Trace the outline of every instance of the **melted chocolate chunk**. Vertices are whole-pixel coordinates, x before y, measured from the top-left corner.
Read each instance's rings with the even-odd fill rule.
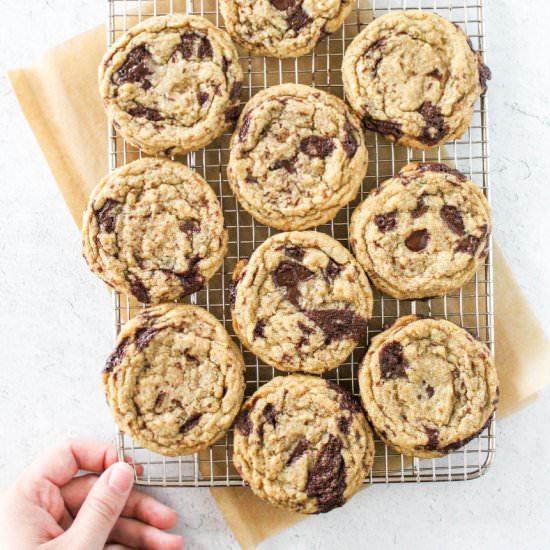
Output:
[[[250,111],[245,114],[243,118],[239,129],[238,136],[240,141],[243,142],[246,137],[247,134],[249,129],[251,116],[251,112]]]
[[[309,446],[306,438],[302,437],[298,441],[294,448],[290,454],[288,460],[287,458],[286,467],[291,465],[295,462],[307,451]]]
[[[195,426],[199,421],[202,415],[201,413],[196,413],[192,415],[191,415],[179,429],[179,433],[183,434],[187,432]]]
[[[436,68],[426,75],[433,78],[434,78],[439,81],[441,81],[443,76],[441,72]]]
[[[292,174],[296,173],[295,163],[297,159],[294,157],[290,159],[280,159],[275,161],[268,169],[273,170],[283,169]]]
[[[305,251],[303,248],[292,245],[286,245],[284,249],[285,255],[288,257],[293,259],[297,261],[302,261],[304,257],[305,253]]]
[[[135,333],[134,342],[137,348],[140,352],[146,347],[154,336],[159,330],[152,328],[142,328]]]
[[[258,320],[254,328],[253,334],[254,338],[263,337],[264,337],[265,320],[261,319],[259,320]]]
[[[222,56],[222,70],[224,73],[224,75],[227,75],[228,70],[230,62],[224,57],[226,56]]]
[[[311,157],[317,157],[323,159],[332,154],[335,147],[333,139],[321,136],[311,135],[301,140],[300,149],[303,153]]]
[[[488,426],[491,422],[491,416],[487,421],[481,429],[472,435],[468,437],[461,440],[456,441],[438,449],[437,450],[445,454],[456,450],[464,446],[481,434]]]
[[[189,59],[193,54],[195,43],[198,43],[197,52],[197,57],[201,59],[208,57],[213,57],[213,52],[210,40],[205,36],[194,31],[187,31],[182,34],[180,43],[177,47],[175,51],[179,51],[184,59]]]
[[[425,172],[438,172],[450,174],[454,175],[459,181],[465,181],[469,178],[458,170],[450,167],[448,165],[441,163],[431,162],[429,163],[419,163],[416,171]]]
[[[355,137],[353,128],[347,119],[344,125],[344,130],[345,134],[344,138],[342,142],[342,146],[344,149],[348,158],[353,158],[358,148],[358,142]]]
[[[367,321],[350,310],[327,309],[325,310],[313,310],[305,312],[308,318],[309,318],[322,329],[325,334],[327,343],[335,340],[350,339],[359,342],[366,331],[367,325]]]
[[[417,204],[415,209],[411,211],[411,215],[413,219],[416,219],[424,215],[429,209],[428,205],[426,205],[424,199],[424,194],[417,199]]]
[[[430,385],[427,385],[426,390],[426,392],[429,398],[433,397],[433,396],[435,392],[434,388]]]
[[[181,231],[185,233],[191,238],[193,234],[200,233],[200,222],[197,220],[189,219],[180,224]]]
[[[439,440],[439,430],[431,428],[425,426],[424,429],[428,438],[428,443],[424,447],[425,450],[435,450],[438,448]]]
[[[400,123],[395,121],[383,121],[375,119],[369,115],[365,115],[362,122],[365,129],[383,134],[383,135],[388,136],[388,135],[393,137],[397,140],[401,138],[403,134],[402,132]]]
[[[335,279],[341,272],[345,267],[337,263],[331,258],[330,258],[324,270],[326,277],[330,280]]]
[[[353,413],[357,413],[361,411],[361,407],[359,403],[355,397],[348,391],[334,382],[327,381],[328,385],[335,391],[340,395],[340,406],[343,410],[347,410]]]
[[[145,118],[151,121],[156,122],[164,120],[164,116],[156,109],[146,107],[140,104],[136,104],[136,107],[131,108],[127,111],[130,116],[134,117],[138,117]]]
[[[238,285],[244,275],[244,271],[243,271],[240,276],[235,279],[231,280],[228,286],[229,302],[231,309],[234,309],[236,300],[237,288]]]
[[[96,211],[96,217],[99,224],[106,232],[111,233],[115,228],[116,224],[117,214],[116,210],[120,203],[111,199],[107,199],[99,211]]]
[[[298,296],[299,298],[298,285],[300,282],[305,281],[313,277],[313,272],[298,263],[285,261],[281,262],[272,275],[274,283],[280,287],[286,287],[289,301],[298,308]]]
[[[205,104],[208,100],[210,96],[209,95],[207,92],[201,91],[199,90],[197,93],[197,100],[201,106]]]
[[[213,52],[212,45],[210,41],[206,36],[202,36],[199,44],[197,56],[201,59],[208,57],[209,58],[213,57]]]
[[[426,124],[422,135],[418,139],[422,142],[428,145],[435,145],[441,141],[444,138],[448,131],[448,127],[439,107],[430,102],[424,102],[418,111],[425,120]]]
[[[150,299],[148,290],[141,281],[136,278],[130,283],[130,290],[134,297],[138,299],[141,303],[149,303]]]
[[[111,372],[122,362],[126,349],[129,344],[129,338],[124,338],[108,358],[105,365],[103,371],[107,373]]]
[[[451,231],[460,236],[464,234],[465,228],[462,216],[459,210],[454,206],[448,205],[444,205],[440,210],[440,215]]]
[[[454,252],[462,252],[474,256],[481,242],[481,239],[472,235],[467,235],[458,242]]]
[[[484,94],[487,90],[487,81],[491,80],[492,78],[492,73],[489,67],[481,62],[479,69],[479,81],[482,88]]]
[[[276,415],[277,417],[277,412],[274,406],[270,403],[268,403],[264,408],[262,413],[264,418],[266,422],[270,424],[275,428],[275,427],[277,423]]]
[[[406,377],[406,369],[408,368],[408,364],[403,355],[403,346],[398,342],[395,341],[385,344],[379,352],[379,364],[382,377],[387,380]]]
[[[341,454],[342,448],[342,441],[338,438],[331,434],[326,444],[322,447],[317,456],[316,460],[308,474],[306,489],[306,493],[309,498],[315,498],[318,504],[319,512],[327,512],[336,507],[341,506],[344,502],[343,494],[346,488],[346,477],[345,462]]]
[[[288,9],[289,7],[293,6],[296,0],[269,0],[269,1],[276,9],[280,11],[284,11]]]
[[[397,223],[397,210],[387,213],[375,216],[374,221],[378,228],[380,232],[384,233],[395,228]]]
[[[240,108],[237,104],[237,106],[232,107],[226,111],[225,116],[225,121],[229,123],[231,122],[235,122],[238,118],[240,113]]]
[[[311,20],[307,12],[303,9],[301,4],[299,4],[289,8],[287,12],[287,23],[290,29],[294,30],[298,34],[302,28],[308,24]]]
[[[130,51],[121,67],[113,74],[113,80],[116,84],[133,83],[140,83],[143,88],[147,89],[151,87],[151,84],[146,77],[152,73],[147,67],[145,61],[151,57],[144,44],[143,45],[138,46]]]
[[[233,85],[229,94],[229,97],[230,101],[234,102],[235,101],[240,97],[242,86],[241,82],[235,82]]]
[[[425,229],[413,231],[406,239],[405,244],[408,249],[414,252],[419,252],[425,249],[430,239],[430,233]]]
[[[197,266],[201,259],[199,256],[195,256],[189,259],[189,266],[186,272],[182,273],[170,272],[179,279],[183,287],[184,293],[186,296],[200,290],[204,284],[204,277],[199,272]]]
[[[350,421],[347,417],[343,416],[338,419],[337,424],[340,431],[344,434],[348,434],[349,432],[349,425]]]
[[[239,414],[235,423],[236,428],[243,436],[247,437],[251,433],[253,428],[253,424],[249,416],[249,408],[244,408]]]
[[[160,407],[164,401],[166,396],[166,392],[162,391],[160,391],[156,398],[155,403],[154,405],[155,409]]]

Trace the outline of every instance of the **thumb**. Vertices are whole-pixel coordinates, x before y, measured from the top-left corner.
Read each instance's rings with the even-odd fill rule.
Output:
[[[124,462],[117,462],[109,467],[100,477],[93,487],[80,509],[71,527],[63,536],[74,542],[69,548],[92,550],[102,550],[125,505],[133,485],[134,475],[132,467]]]

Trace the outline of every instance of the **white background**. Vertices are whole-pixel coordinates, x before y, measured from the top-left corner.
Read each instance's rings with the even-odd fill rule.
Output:
[[[65,436],[110,439],[114,429],[98,383],[98,371],[111,347],[111,303],[101,283],[89,274],[81,258],[79,236],[49,170],[22,116],[4,73],[7,69],[29,63],[45,49],[103,21],[106,12],[104,0],[0,0],[0,415],[0,485],[6,485],[40,451]],[[263,544],[262,548],[449,548],[550,548],[550,392],[546,390],[535,405],[498,424],[498,459],[486,477],[467,483],[373,487],[356,496],[352,503],[327,515],[313,517]],[[549,35],[550,1],[486,0],[486,17],[489,53],[487,60],[495,75],[490,87],[491,156],[495,236],[539,319],[550,336],[550,181]],[[188,548],[213,550],[238,547],[206,489],[153,491],[182,514],[177,530],[185,536]]]

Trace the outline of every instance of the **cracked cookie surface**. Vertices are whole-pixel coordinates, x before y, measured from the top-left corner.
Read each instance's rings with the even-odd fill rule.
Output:
[[[143,303],[157,303],[176,300],[199,290],[221,266],[227,249],[227,234],[219,201],[210,186],[195,172],[181,163],[166,160],[145,158],[125,165],[105,177],[93,191],[84,215],[82,232],[83,254],[92,271],[116,290],[133,296]]]
[[[350,242],[357,259],[366,271],[374,285],[383,292],[397,299],[411,299],[438,296],[460,288],[470,280],[486,258],[491,229],[489,205],[482,191],[462,173],[441,163],[413,163],[404,167],[397,176],[384,182],[367,197],[354,211],[350,229]]]
[[[245,106],[232,138],[228,174],[229,182],[241,205],[260,222],[281,230],[306,229],[326,222],[333,218],[342,207],[355,198],[367,169],[368,155],[360,123],[343,101],[330,94],[304,85],[284,84],[269,88],[255,95]]]
[[[331,237],[319,232],[305,231],[278,234],[268,239],[254,251],[248,262],[241,260],[234,270],[231,290],[232,318],[235,332],[247,348],[269,365],[281,370],[320,373],[334,368],[344,362],[358,344],[363,341],[368,321],[372,313],[373,299],[369,283],[362,269],[347,249]]]
[[[126,141],[150,154],[173,155],[186,153],[204,147],[222,134],[238,118],[242,75],[237,53],[228,35],[202,17],[178,15],[152,17],[133,27],[118,40],[106,53],[99,68],[100,93],[110,119]]]
[[[368,352],[361,364],[358,377],[362,401],[372,425],[385,442],[402,454],[426,458],[442,456],[464,445],[486,426],[498,402],[499,394],[497,373],[489,349],[463,329],[444,319],[420,319],[414,316],[400,318],[390,329],[372,339]]]
[[[124,325],[117,339],[117,346],[107,361],[102,376],[107,399],[118,426],[138,444],[155,452],[168,456],[187,455],[208,447],[226,433],[242,405],[244,393],[244,362],[238,349],[220,323],[208,312],[196,306],[165,304],[147,309]]]
[[[233,462],[240,474],[257,496],[278,507],[306,514],[326,512],[345,503],[358,489],[372,466],[374,455],[373,435],[359,404],[348,391],[324,379],[303,375],[279,376],[259,388],[244,405],[235,425]]]
[[[346,51],[342,67],[344,86],[347,100],[363,122],[364,128],[383,134],[388,140],[419,149],[427,149],[461,137],[470,124],[475,102],[486,89],[486,81],[492,77],[490,71],[462,29],[437,14],[418,11],[407,11],[388,14],[374,20],[357,36]]]
[[[235,42],[256,55],[263,55],[281,58],[296,57],[306,54],[326,35],[338,30],[353,8],[350,0],[220,0],[220,10],[224,18],[227,30]]]

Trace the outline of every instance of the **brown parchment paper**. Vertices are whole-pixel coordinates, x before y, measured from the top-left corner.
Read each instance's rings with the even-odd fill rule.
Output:
[[[90,192],[107,170],[107,121],[97,91],[97,67],[105,49],[105,28],[98,27],[71,40],[47,52],[30,67],[12,71],[8,75],[23,112],[33,131],[76,224],[80,227],[83,212]],[[495,311],[495,349],[501,384],[501,402],[498,414],[501,419],[536,399],[537,392],[550,383],[550,344],[528,305],[496,245],[494,249]],[[216,488],[211,490],[228,524],[242,548],[251,549],[267,538],[299,521],[303,516],[276,509],[258,500],[247,488]]]

